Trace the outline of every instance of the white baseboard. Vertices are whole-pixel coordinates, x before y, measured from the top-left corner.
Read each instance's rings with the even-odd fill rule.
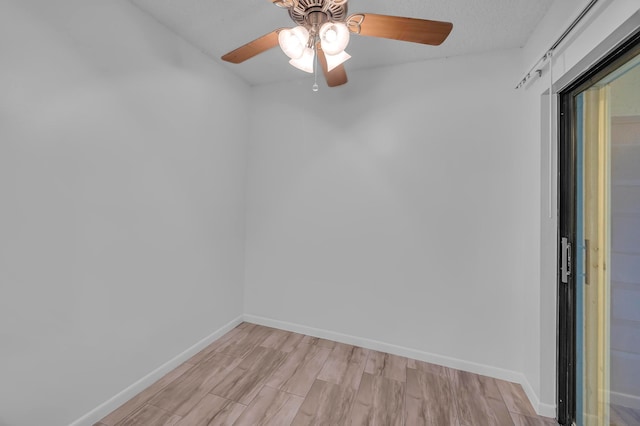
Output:
[[[518,381],[521,385],[537,414],[546,417],[552,418],[556,418],[557,415],[556,406],[555,404],[548,404],[540,402],[538,395],[536,394],[531,385],[524,374],[521,374],[522,378],[521,381]]]
[[[336,332],[263,317],[254,315],[244,314],[244,320],[248,322],[331,340],[352,345],[406,357],[473,373],[521,384],[537,413],[542,416],[556,418],[556,405],[542,404],[524,375],[519,372],[450,357],[435,354],[383,342],[371,339],[354,336]]]
[[[640,396],[633,395],[616,392],[610,391],[610,403],[613,404],[637,410],[640,410]]]
[[[243,317],[239,316],[192,346],[143,377],[100,405],[73,422],[68,426],[90,426],[97,422],[158,380],[194,355],[238,325],[243,321]]]

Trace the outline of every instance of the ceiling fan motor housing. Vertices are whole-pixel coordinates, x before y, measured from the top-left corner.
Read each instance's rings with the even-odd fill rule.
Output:
[[[345,22],[347,15],[347,0],[298,0],[294,2],[294,6],[289,9],[289,14],[292,20],[299,25],[307,27],[318,23],[318,17],[321,13],[327,18],[323,21]]]

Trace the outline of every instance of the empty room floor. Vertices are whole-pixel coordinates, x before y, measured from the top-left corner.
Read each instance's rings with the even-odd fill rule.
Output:
[[[554,425],[555,420],[536,415],[520,385],[432,364],[340,343],[248,323],[242,323],[100,421],[96,426],[169,425],[173,426],[210,425],[408,425],[466,426],[477,425]]]

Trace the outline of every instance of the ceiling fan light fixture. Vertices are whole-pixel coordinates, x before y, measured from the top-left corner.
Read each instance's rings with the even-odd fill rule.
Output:
[[[338,22],[328,22],[323,24],[319,32],[322,49],[328,55],[336,55],[343,51],[347,46],[349,42],[349,37],[350,37],[348,28],[344,23]]]
[[[278,37],[278,41],[281,48],[286,55],[293,60],[300,59],[304,54],[309,37],[309,32],[305,27],[299,26],[291,29],[285,29],[279,32]]]
[[[330,72],[335,68],[350,59],[352,57],[344,50],[336,55],[331,55],[325,54],[327,65],[327,71]]]
[[[291,19],[297,26],[293,28],[278,28],[222,56],[221,59],[230,63],[239,64],[279,45],[283,51],[290,59],[290,64],[308,73],[315,73],[316,81],[319,70],[323,71],[328,87],[336,87],[344,84],[348,81],[345,69],[342,65],[351,56],[344,51],[349,43],[351,34],[436,46],[442,44],[449,36],[453,28],[453,23],[425,19],[368,13],[348,14],[347,0],[269,0],[275,5],[286,9]],[[313,87],[317,89],[317,80]]]
[[[306,47],[303,52],[302,56],[300,58],[292,59],[288,62],[293,66],[305,72],[310,73],[314,73],[314,50],[308,47]]]

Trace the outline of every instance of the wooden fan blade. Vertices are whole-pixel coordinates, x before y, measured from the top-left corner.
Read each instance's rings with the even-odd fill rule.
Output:
[[[453,24],[448,22],[436,21],[402,17],[374,14],[359,14],[350,16],[347,20],[350,30],[358,33],[358,28],[360,35],[391,39],[431,45],[440,45],[448,36],[453,28]]]
[[[323,51],[320,46],[320,42],[316,46],[316,50],[320,64],[321,64],[325,78],[329,87],[334,87],[339,86],[344,84],[348,81],[345,69],[342,64],[336,67],[329,72],[328,69],[326,57]]]
[[[283,29],[278,29],[248,43],[222,56],[222,60],[236,64],[241,63],[257,55],[274,47],[278,46],[278,34]]]

